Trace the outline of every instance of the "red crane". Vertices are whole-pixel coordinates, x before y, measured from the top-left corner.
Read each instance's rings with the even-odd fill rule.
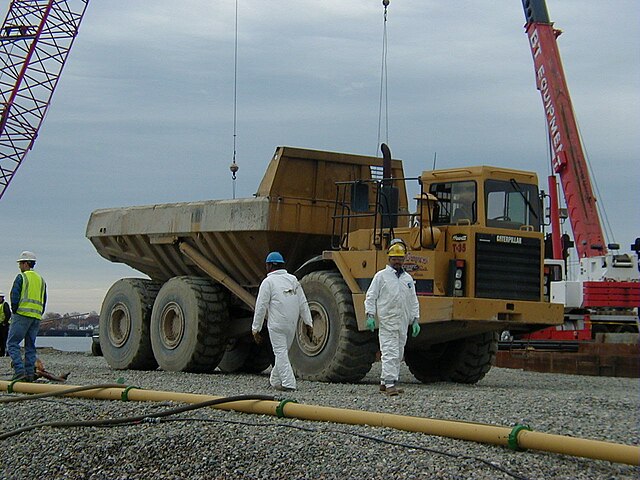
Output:
[[[567,281],[563,278],[549,285],[552,301],[564,303],[566,314],[578,314],[578,320],[590,320],[601,331],[637,331],[638,307],[640,300],[640,289],[637,254],[629,253],[611,253],[606,249],[618,250],[618,245],[606,245],[582,143],[580,138],[557,43],[557,38],[561,32],[554,28],[549,18],[545,0],[522,0],[527,22],[525,26],[533,58],[537,88],[540,92],[546,117],[551,150],[551,162],[554,171],[560,178],[576,248],[580,261],[580,272],[576,281]],[[555,175],[549,178],[553,253],[555,259],[563,259],[558,210],[558,200]]]
[[[577,251],[580,258],[604,255],[607,251],[602,228],[585,156],[582,146],[556,39],[562,32],[554,28],[549,18],[544,0],[523,0],[527,20],[526,29],[529,40],[534,63],[537,87],[540,92],[544,106],[551,145],[551,160],[554,172],[560,176],[566,204]],[[556,228],[553,233],[560,233]]]
[[[83,17],[89,0],[12,0],[0,32],[0,89],[2,101],[0,106],[0,198],[2,197],[27,153],[32,147],[50,103],[54,91]]]

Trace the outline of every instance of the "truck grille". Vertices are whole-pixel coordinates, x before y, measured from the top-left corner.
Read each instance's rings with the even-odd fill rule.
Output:
[[[541,271],[541,242],[537,239],[506,235],[486,234],[477,234],[476,239],[476,258],[475,285],[476,297],[483,298],[490,298],[540,301]]]

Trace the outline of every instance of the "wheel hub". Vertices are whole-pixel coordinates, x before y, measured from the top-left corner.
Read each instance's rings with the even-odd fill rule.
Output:
[[[180,306],[174,302],[170,302],[165,305],[160,318],[159,327],[159,333],[160,339],[164,347],[168,349],[174,349],[181,343],[184,333],[185,327],[184,314]]]
[[[118,347],[122,347],[128,339],[131,331],[131,316],[129,310],[125,304],[121,303],[118,303],[111,309],[108,327],[108,337],[113,346]]]
[[[304,322],[300,321],[298,322],[296,338],[300,349],[306,356],[315,356],[322,352],[326,345],[329,337],[329,331],[330,327],[329,316],[323,305],[314,301],[309,301],[308,303],[313,323],[313,332],[310,336],[306,330]]]

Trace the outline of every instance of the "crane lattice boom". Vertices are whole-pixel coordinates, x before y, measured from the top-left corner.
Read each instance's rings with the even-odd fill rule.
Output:
[[[89,0],[12,0],[0,32],[0,89],[2,100],[0,107],[0,194],[1,198],[27,153],[32,147],[74,40]]]

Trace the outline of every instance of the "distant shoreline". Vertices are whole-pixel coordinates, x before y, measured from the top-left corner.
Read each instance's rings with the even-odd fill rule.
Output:
[[[91,337],[93,333],[93,330],[80,330],[58,329],[49,329],[38,333],[38,336],[53,337]]]

